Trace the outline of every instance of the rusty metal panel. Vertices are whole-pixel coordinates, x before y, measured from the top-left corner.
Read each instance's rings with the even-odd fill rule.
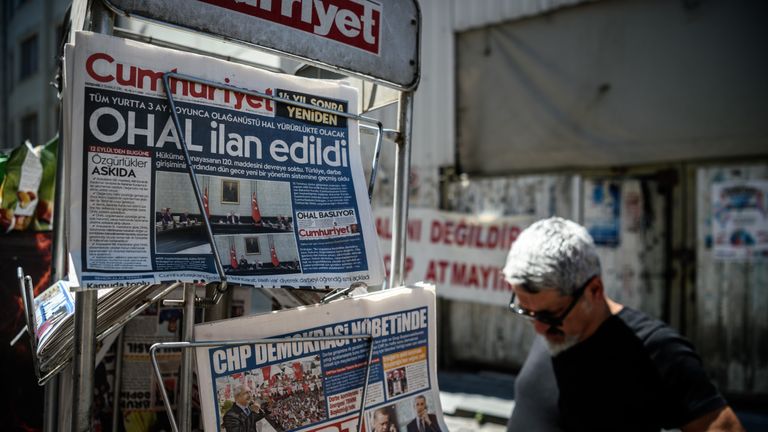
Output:
[[[414,89],[418,84],[420,62],[419,58],[420,10],[416,0],[389,0],[380,2],[371,0],[127,0],[107,0],[110,7],[121,12],[255,45],[292,56],[320,66],[375,80],[403,90]]]
[[[713,185],[719,182],[741,180],[745,182],[768,179],[768,165],[746,165],[699,168],[696,173],[697,229],[695,316],[692,338],[707,366],[723,391],[745,395],[764,394],[768,393],[768,305],[768,262],[764,259],[716,259],[712,246],[713,222]]]

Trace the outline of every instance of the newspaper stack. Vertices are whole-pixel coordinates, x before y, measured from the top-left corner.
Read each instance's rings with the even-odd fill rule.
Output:
[[[34,324],[33,322],[34,338],[33,347],[35,352],[39,383],[44,384],[48,378],[71,360],[74,346],[74,322],[75,298],[70,289],[70,281],[60,280],[37,296],[33,302]],[[96,331],[97,340],[101,341],[120,327],[115,325],[137,309],[148,306],[152,300],[145,300],[153,293],[168,288],[163,286],[142,285],[102,290],[98,291]]]

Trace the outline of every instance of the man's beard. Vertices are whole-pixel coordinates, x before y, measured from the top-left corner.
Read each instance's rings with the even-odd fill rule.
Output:
[[[572,347],[578,343],[578,336],[574,335],[567,335],[559,329],[555,327],[550,327],[546,333],[550,335],[555,335],[562,336],[563,340],[560,342],[554,342],[546,337],[544,338],[546,342],[548,349],[553,357],[566,350]]]

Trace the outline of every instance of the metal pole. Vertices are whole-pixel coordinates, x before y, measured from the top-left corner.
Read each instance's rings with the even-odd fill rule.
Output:
[[[179,396],[177,403],[180,430],[185,432],[191,430],[192,380],[192,360],[194,353],[192,350],[183,350],[182,354],[181,363]],[[191,343],[194,339],[193,334],[195,307],[195,284],[189,283],[184,283],[184,313],[183,340]],[[157,384],[162,387],[163,383],[161,382]]]
[[[62,134],[63,126],[63,109],[59,109],[58,134],[59,140],[58,144],[53,221],[51,276],[49,284],[52,284],[64,278],[67,266],[66,251],[67,215],[69,199],[66,186],[68,177],[68,171],[69,139]],[[59,375],[53,377],[45,384],[44,393],[44,405],[43,432],[56,432],[58,423],[59,385]],[[59,73],[64,74],[63,70]]]
[[[122,417],[120,407],[120,397],[122,381],[124,342],[124,329],[121,329],[119,336],[117,340],[116,361],[113,390],[112,429],[113,432],[118,432],[118,423]]]
[[[76,293],[75,314],[75,333],[74,337],[75,347],[73,361],[73,388],[72,431],[77,432],[91,430],[95,361],[95,338],[97,291],[80,291]]]
[[[58,428],[56,428],[58,416],[58,399],[59,385],[58,376],[55,376],[46,383],[44,387],[44,413],[43,432],[56,432]]]
[[[75,346],[73,357],[72,431],[76,432],[92,430],[92,419],[96,337],[95,333],[96,323],[97,290],[76,292],[74,339]],[[113,26],[113,16],[104,6],[101,1],[92,1],[91,13],[92,29],[98,33],[111,34]]]
[[[399,133],[396,140],[396,157],[394,187],[394,198],[392,222],[391,267],[389,288],[403,285],[405,281],[406,239],[407,230],[409,182],[412,128],[413,92],[401,92],[399,103],[398,127]]]
[[[233,295],[233,289],[231,288],[223,293],[221,300],[214,304],[206,307],[203,311],[204,316],[203,321],[208,322],[230,318],[229,314]],[[206,298],[213,298],[216,293],[216,289],[213,284],[209,284],[206,288]]]

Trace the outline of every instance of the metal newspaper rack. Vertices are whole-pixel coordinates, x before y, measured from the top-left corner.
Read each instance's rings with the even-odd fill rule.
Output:
[[[406,226],[408,211],[408,177],[410,166],[413,96],[420,77],[420,39],[421,16],[417,0],[392,0],[382,4],[370,1],[337,0],[333,3],[364,9],[357,23],[367,45],[348,41],[339,36],[317,35],[306,22],[289,16],[293,20],[286,20],[270,9],[273,2],[228,2],[221,0],[202,0],[198,2],[179,0],[74,0],[72,7],[71,21],[73,32],[87,28],[84,21],[90,16],[91,30],[111,35],[115,13],[179,27],[268,50],[322,68],[354,76],[400,90],[396,144],[391,260],[389,286],[403,285],[405,276]],[[97,292],[93,291],[76,291],[72,392],[72,431],[91,430],[95,360]],[[64,278],[66,265],[66,182],[68,165],[60,158],[57,169],[56,205],[52,273],[54,280]],[[223,281],[212,298],[196,299],[194,284],[184,284],[185,331],[184,340],[176,348],[192,347],[196,344],[224,344],[217,342],[193,342],[194,306],[210,306],[219,300],[226,289],[226,280],[218,254],[214,252],[217,270]],[[188,430],[191,405],[191,354],[182,357],[181,385],[179,407],[182,430]],[[58,380],[54,377],[45,387],[45,431],[57,431]],[[29,321],[32,301],[28,278],[19,271],[20,286]],[[369,184],[369,198],[375,178],[382,130],[382,124],[375,121],[378,131],[372,174]],[[193,170],[187,162],[198,203],[202,208],[202,200]],[[322,1],[301,0],[300,8],[307,2],[309,10],[324,5]],[[107,330],[114,332],[135,315],[130,314]],[[181,284],[172,284],[152,299],[160,298]],[[164,405],[173,419],[167,397],[163,388]],[[215,243],[206,219],[206,229],[215,252]],[[65,137],[63,155],[68,154],[69,137]],[[341,296],[343,292],[330,294],[327,299]],[[242,12],[246,7],[252,7],[250,15]],[[153,351],[167,345],[155,344]],[[180,131],[180,124],[175,117],[175,127]],[[188,162],[187,146],[182,145]],[[356,120],[371,121],[355,115]],[[312,110],[323,111],[319,107],[311,106]],[[359,339],[371,336],[355,335]],[[65,401],[71,395],[61,395]],[[194,80],[194,76],[180,78]]]

